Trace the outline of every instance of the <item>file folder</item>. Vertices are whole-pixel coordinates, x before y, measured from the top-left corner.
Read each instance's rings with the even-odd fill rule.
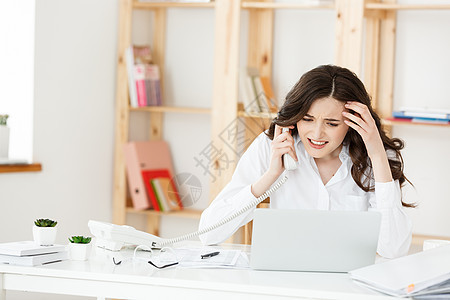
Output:
[[[128,184],[131,197],[134,208],[138,210],[143,210],[151,208],[152,204],[147,195],[146,190],[142,176],[142,171],[145,170],[166,169],[170,171],[170,174],[174,174],[169,145],[164,141],[144,141],[142,142],[129,142],[124,145],[124,152],[127,176]]]

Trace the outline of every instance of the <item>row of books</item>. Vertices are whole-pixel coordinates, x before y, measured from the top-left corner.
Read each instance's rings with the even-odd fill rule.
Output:
[[[62,245],[42,246],[36,244],[32,241],[19,241],[21,242],[0,243],[0,263],[24,266],[35,266],[69,259],[68,258],[68,251],[66,250],[66,246]]]
[[[269,77],[260,76],[258,68],[248,67],[243,69],[242,69],[239,77],[241,102],[243,103],[245,112],[250,113],[274,113],[278,111],[277,106]]]
[[[450,110],[441,109],[421,108],[409,108],[405,107],[398,110],[393,111],[393,118],[402,120],[410,122],[428,123],[445,124],[450,124]]]
[[[160,72],[158,65],[152,63],[152,58],[149,46],[131,46],[126,49],[126,59],[130,104],[131,107],[160,106],[162,102]]]
[[[176,210],[181,210],[183,207],[176,182],[173,178],[173,165],[169,147],[165,141],[159,140],[157,141],[127,142],[124,146],[124,154],[129,192],[132,202],[133,207],[138,210],[155,209],[153,210],[165,212]]]
[[[170,173],[168,169],[158,169],[154,170],[143,170],[142,175],[146,189],[147,194],[151,202],[153,209],[157,211],[166,212],[180,210],[182,209],[182,205],[180,197],[178,191]]]

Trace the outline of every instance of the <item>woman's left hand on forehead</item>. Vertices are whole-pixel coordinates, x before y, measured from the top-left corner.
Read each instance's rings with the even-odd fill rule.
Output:
[[[345,109],[355,111],[359,116],[351,113],[347,111],[343,111],[343,116],[348,119],[343,120],[348,126],[352,128],[360,134],[366,146],[369,156],[377,151],[384,151],[383,145],[378,129],[374,120],[367,106],[361,103],[349,101],[345,105]]]

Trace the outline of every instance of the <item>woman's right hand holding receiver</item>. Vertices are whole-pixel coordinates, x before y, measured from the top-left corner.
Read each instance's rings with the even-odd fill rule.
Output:
[[[262,176],[258,181],[253,184],[251,188],[252,194],[256,197],[258,197],[264,193],[278,178],[282,174],[285,169],[284,169],[282,156],[285,154],[291,155],[295,161],[298,161],[295,150],[294,144],[294,140],[289,131],[282,132],[282,127],[276,125],[275,128],[274,137],[271,143],[271,155],[269,168]],[[293,129],[295,126],[289,126],[288,129]]]
[[[289,131],[283,132],[283,128],[277,125],[275,125],[274,137],[271,143],[271,160],[268,172],[269,173],[276,178],[278,178],[284,170],[286,166],[283,166],[283,160],[282,158],[284,154],[288,154],[296,161],[298,161],[295,150],[294,144],[294,140],[292,136]],[[293,130],[294,126],[286,127]]]

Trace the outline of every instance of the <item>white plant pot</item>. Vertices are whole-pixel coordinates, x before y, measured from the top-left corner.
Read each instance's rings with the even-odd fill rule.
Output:
[[[10,128],[4,125],[0,125],[0,158],[8,158],[9,154],[9,144]]]
[[[83,261],[88,259],[90,254],[91,248],[91,244],[86,244],[70,243],[69,246],[69,256],[71,260]]]
[[[56,227],[43,227],[33,226],[33,237],[36,244],[43,246],[49,246],[54,244],[56,239],[57,229]]]

